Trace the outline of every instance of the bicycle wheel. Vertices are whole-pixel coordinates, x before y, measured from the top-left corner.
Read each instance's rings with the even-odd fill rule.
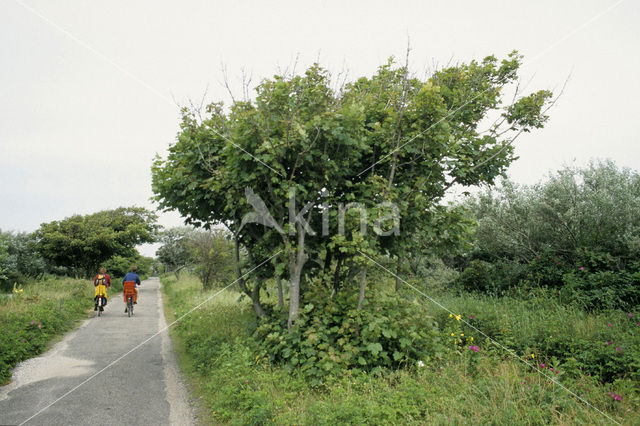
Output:
[[[131,317],[132,313],[132,308],[133,310],[132,304],[130,298],[127,302],[127,309],[128,317]]]
[[[102,305],[102,299],[100,296],[98,299],[98,317],[100,317],[102,313],[103,308]]]

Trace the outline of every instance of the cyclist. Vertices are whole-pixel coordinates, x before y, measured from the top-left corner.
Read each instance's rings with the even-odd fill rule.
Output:
[[[141,283],[139,275],[137,273],[137,267],[133,266],[130,271],[131,272],[127,273],[123,279],[123,286],[125,282],[130,281],[135,282],[135,287],[139,286]],[[132,303],[137,304],[137,294],[139,293],[135,289],[134,302]],[[128,308],[125,307],[125,313],[127,313],[128,309]],[[124,301],[125,301],[126,304],[126,298]],[[124,292],[123,295],[124,297]]]
[[[94,288],[95,286],[94,299],[95,304],[94,307],[94,311],[98,310],[103,311],[103,306],[107,304],[107,289],[111,286],[111,282],[110,277],[106,272],[106,268],[101,267],[98,274],[94,278]],[[103,305],[99,306],[98,305],[99,296],[103,296]]]

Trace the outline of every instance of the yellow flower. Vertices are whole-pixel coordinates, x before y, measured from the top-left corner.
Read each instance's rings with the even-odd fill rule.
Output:
[[[535,356],[532,352],[531,357],[531,358],[535,358]]]
[[[457,315],[456,318],[456,320],[460,321],[461,317],[461,315]]]
[[[472,337],[469,339],[472,341],[475,339]]]
[[[453,338],[455,335],[455,333],[452,332],[451,335]]]
[[[452,318],[454,316],[451,314],[450,313],[449,318]]]
[[[461,332],[460,336],[464,336],[463,332],[462,334]]]

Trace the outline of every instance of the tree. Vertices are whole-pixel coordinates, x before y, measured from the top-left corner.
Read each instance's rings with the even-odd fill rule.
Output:
[[[35,278],[44,274],[46,267],[46,263],[38,251],[37,246],[37,240],[35,234],[4,232],[0,231],[0,283],[3,287],[8,288],[15,282],[21,282],[29,278]]]
[[[112,257],[103,263],[103,265],[112,278],[123,277],[130,271],[132,266],[136,266],[138,270],[138,275],[145,276],[151,274],[152,270],[153,259],[148,257],[142,256],[137,252],[132,256],[126,257],[118,255]]]
[[[78,275],[90,276],[96,269],[109,259],[115,256],[131,257],[136,254],[135,246],[144,243],[153,242],[158,228],[156,223],[157,215],[143,208],[133,207],[103,211],[85,216],[77,215],[58,221],[42,224],[37,233],[39,251],[43,257],[59,267],[67,268],[68,272]]]
[[[181,270],[186,267],[192,264],[192,259],[190,251],[189,242],[190,237],[194,234],[195,229],[187,227],[176,227],[165,230],[161,233],[159,239],[162,245],[156,252],[156,257],[165,266],[165,272],[173,272],[177,279]]]
[[[424,220],[437,209],[446,192],[454,185],[470,186],[493,183],[514,159],[513,142],[520,134],[543,126],[548,117],[544,114],[551,103],[551,92],[541,91],[520,97],[518,90],[511,105],[501,105],[504,87],[514,82],[522,58],[515,52],[500,62],[494,57],[440,70],[424,81],[411,75],[407,66],[396,67],[391,59],[370,78],[364,77],[333,91],[329,74],[316,63],[301,76],[277,76],[263,81],[258,87],[255,101],[235,102],[227,112],[221,103],[210,104],[205,111],[183,109],[181,130],[166,159],[157,158],[153,167],[153,189],[161,208],[178,210],[193,225],[208,227],[220,223],[228,227],[237,245],[245,247],[252,268],[279,252],[273,263],[260,267],[258,274],[289,275],[289,329],[295,326],[305,285],[326,286],[328,295],[349,288],[345,284],[359,276],[360,307],[365,295],[367,257],[383,251],[399,255],[414,233],[439,233],[448,220]],[[256,313],[260,312],[259,287],[252,292]],[[478,126],[489,117],[498,118],[483,131]],[[242,271],[238,268],[239,283],[243,287]]]
[[[565,168],[550,176],[548,180],[532,186],[518,186],[506,180],[499,189],[481,193],[478,197],[469,200],[467,206],[478,221],[473,256],[490,260],[511,260],[525,263],[549,250],[560,259],[573,263],[577,261],[585,250],[595,253],[606,253],[627,263],[636,260],[640,254],[640,175],[628,169],[619,169],[611,161],[595,162],[584,168]]]
[[[215,283],[224,282],[232,277],[233,273],[233,245],[228,239],[224,232],[217,230],[212,231],[205,231],[195,232],[190,235],[188,242],[188,246],[195,272],[198,277],[201,281],[204,289],[209,289]]]

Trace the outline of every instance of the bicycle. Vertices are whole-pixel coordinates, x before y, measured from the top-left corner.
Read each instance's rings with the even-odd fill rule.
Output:
[[[106,287],[103,285],[99,285],[96,289],[96,294],[94,298],[95,302],[95,306],[97,311],[97,316],[101,316],[104,310],[104,306],[107,304],[106,293]]]
[[[135,281],[127,281],[123,283],[124,290],[123,288],[123,297],[127,307],[126,312],[130,318],[133,314],[134,306],[137,297],[135,289]]]

